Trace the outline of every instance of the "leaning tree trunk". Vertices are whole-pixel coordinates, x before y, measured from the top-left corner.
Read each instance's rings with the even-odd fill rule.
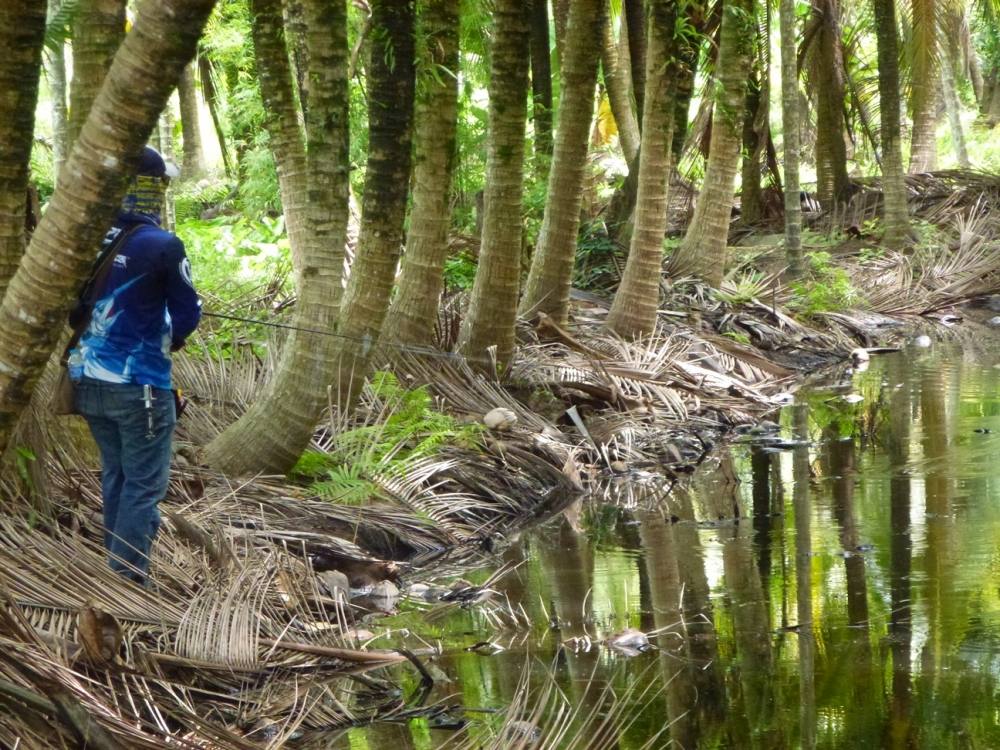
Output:
[[[419,71],[420,81],[415,111],[415,135],[412,209],[397,291],[382,330],[382,337],[407,344],[431,344],[437,310],[443,288],[443,267],[447,253],[447,238],[450,220],[449,194],[456,143],[459,49],[459,0],[426,0],[420,11],[420,25],[427,40],[428,56],[425,68]]]
[[[74,22],[73,37],[73,75],[70,93],[70,105],[68,135],[68,146],[72,146],[79,134],[125,33],[126,9],[126,0],[79,0]]]
[[[846,94],[840,24],[840,12],[838,0],[813,0],[811,23],[818,24],[817,36],[810,75],[816,98],[816,124],[815,157],[817,176],[817,197],[825,210],[831,210],[838,202],[848,199],[851,184],[847,169],[844,105]]]
[[[184,179],[197,179],[205,172],[205,160],[201,134],[198,97],[196,83],[196,63],[192,63],[185,70],[178,87],[183,147],[183,161]]]
[[[369,150],[362,206],[362,217],[356,255],[340,313],[335,368],[333,397],[338,408],[345,411],[351,408],[369,371],[373,347],[377,342],[387,311],[403,238],[403,229],[410,175],[412,132],[415,93],[414,0],[378,0],[372,3],[371,55],[368,70]]]
[[[553,162],[549,176],[543,221],[520,309],[524,317],[543,311],[559,322],[564,322],[568,316],[570,288],[576,249],[587,160],[590,127],[593,117],[594,95],[604,19],[605,0],[575,0],[571,6],[562,68],[560,103]]]
[[[609,2],[603,2],[604,19],[602,35],[601,62],[604,80],[624,157],[627,164],[633,164],[639,150],[640,135],[638,121],[633,105],[627,64],[628,60],[619,60],[619,46],[615,40]]]
[[[710,145],[705,177],[692,219],[682,244],[672,259],[670,271],[675,275],[692,275],[714,286],[720,285],[724,274],[729,226],[735,190],[735,178],[740,159],[740,131],[742,109],[745,95],[746,75],[754,32],[751,0],[730,0],[724,7],[717,66],[719,90],[713,113]]]
[[[552,129],[553,99],[548,4],[548,0],[530,0],[531,12],[531,31],[530,54],[532,97],[532,117],[534,129],[534,144],[536,159],[543,172],[547,169],[553,150]]]
[[[484,364],[488,347],[495,346],[498,363],[506,363],[513,351],[519,282],[522,227],[521,208],[523,186],[527,75],[527,58],[529,34],[526,22],[526,0],[495,0],[494,30],[489,89],[489,115],[490,131],[488,136],[484,218],[479,262],[472,292],[470,306],[460,332],[459,346],[461,351],[478,365]]]
[[[939,22],[935,14],[943,11],[934,0],[912,0],[912,49],[913,55],[910,91],[910,105],[913,119],[909,173],[918,173],[934,170],[936,162],[936,133],[938,102],[938,92],[941,81],[939,68],[941,51],[938,44],[938,30]]]
[[[71,154],[61,186],[55,192],[0,306],[0,454],[6,447],[13,427],[29,402],[35,386],[64,329],[64,321],[93,262],[93,253],[119,208],[127,185],[123,178],[133,167],[184,67],[193,58],[197,42],[215,0],[147,0],[140,6],[134,26],[116,57]]]
[[[220,149],[226,175],[231,178],[235,175],[223,124],[220,112],[220,103],[212,64],[206,51],[202,50],[198,57],[199,75],[204,95],[213,123],[215,133]]]
[[[899,49],[894,0],[873,0],[877,44],[879,97],[881,118],[882,164],[882,184],[884,200],[884,217],[885,231],[883,242],[890,248],[898,249],[909,241],[909,220],[901,150],[900,124]]]
[[[795,0],[781,0],[779,12],[781,55],[783,156],[784,162],[785,249],[789,275],[794,278],[802,274],[801,226],[802,218],[800,195],[800,111],[798,78]]]
[[[638,189],[634,228],[626,267],[607,319],[607,327],[621,336],[634,337],[651,332],[655,325],[658,304],[671,163],[670,149],[674,122],[671,98],[674,92],[676,70],[672,38],[677,6],[670,0],[647,0],[648,11],[645,108],[638,171]]]
[[[293,322],[294,331],[286,342],[278,369],[262,394],[248,411],[205,448],[205,460],[211,465],[230,474],[289,471],[310,440],[327,400],[327,385],[336,363],[335,339],[325,333],[335,329],[341,294],[348,212],[349,152],[346,5],[342,0],[303,0],[310,87],[310,107],[306,123],[308,150],[306,181],[307,215],[301,219],[308,233],[299,249],[298,295]],[[279,0],[254,0],[255,44],[265,108],[270,114],[269,131],[276,134],[291,126],[295,115],[292,73],[288,61]],[[271,142],[282,146],[276,157],[280,170],[288,158],[305,160],[295,122],[296,145],[290,131]],[[274,108],[292,107],[279,115]]]
[[[45,67],[52,103],[52,112],[51,116],[53,139],[54,184],[58,184],[58,176],[68,156],[67,131],[68,126],[67,83],[65,44],[60,42],[50,49],[45,59]],[[50,21],[62,6],[62,0],[48,0],[48,14]]]
[[[31,0],[14,0],[0,7],[0,49],[4,50],[0,62],[0,180],[0,301],[24,253],[29,163],[33,139],[35,112],[41,68],[42,44],[45,32],[46,12],[44,4]]]

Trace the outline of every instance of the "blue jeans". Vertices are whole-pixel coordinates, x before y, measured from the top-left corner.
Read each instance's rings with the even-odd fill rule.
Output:
[[[148,572],[150,549],[160,524],[160,515],[157,506],[166,493],[171,455],[171,441],[176,419],[173,397],[170,390],[152,388],[152,408],[148,410],[144,402],[144,389],[142,385],[108,383],[84,377],[77,383],[76,402],[78,410],[85,419],[100,450],[102,462],[102,488],[105,541],[112,569],[140,583],[145,583]]]

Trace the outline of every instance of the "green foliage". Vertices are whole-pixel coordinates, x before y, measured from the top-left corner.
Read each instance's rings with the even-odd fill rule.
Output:
[[[443,272],[446,290],[450,291],[459,290],[468,290],[472,288],[477,266],[475,259],[464,252],[451,256],[445,260]]]
[[[206,179],[193,183],[181,183],[172,192],[174,201],[175,217],[178,223],[185,222],[200,218],[205,210],[223,203],[233,190],[233,186],[226,182]]]
[[[616,262],[617,248],[609,236],[603,222],[595,221],[581,225],[574,266],[573,285],[582,289],[600,291],[606,291],[619,281],[619,262]]]
[[[308,451],[299,460],[291,472],[293,476],[312,481],[310,489],[340,503],[360,503],[379,492],[376,476],[403,473],[410,462],[432,456],[447,445],[475,446],[482,429],[480,425],[460,425],[455,418],[434,409],[432,397],[426,387],[406,390],[390,372],[377,372],[370,382],[370,393],[382,406],[382,417],[370,424],[365,424],[338,434],[331,452]]]
[[[863,301],[861,295],[853,286],[847,271],[833,265],[831,255],[823,251],[806,253],[807,271],[804,278],[791,284],[794,296],[789,306],[798,312],[807,315],[843,310],[856,306]]]
[[[733,306],[747,304],[767,293],[770,288],[770,281],[764,273],[749,269],[734,279],[728,279],[724,281],[721,288],[713,291],[713,295],[721,301]]]

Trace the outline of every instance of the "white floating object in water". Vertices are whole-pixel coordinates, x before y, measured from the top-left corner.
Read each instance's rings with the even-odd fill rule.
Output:
[[[508,430],[517,422],[517,415],[510,409],[501,407],[497,407],[488,412],[483,418],[483,422],[489,429],[501,431]]]
[[[921,335],[916,337],[913,341],[913,345],[920,348],[927,348],[931,346],[932,342],[931,338],[927,335]]]
[[[787,392],[783,392],[771,396],[770,400],[773,404],[780,405],[791,405],[794,401],[794,397],[792,393]]]
[[[859,394],[854,393],[850,393],[845,395],[841,397],[841,400],[849,404],[853,404],[858,403],[864,400],[864,397]]]
[[[853,362],[857,364],[864,362],[868,362],[870,359],[870,355],[866,348],[856,348],[851,351],[850,355]]]

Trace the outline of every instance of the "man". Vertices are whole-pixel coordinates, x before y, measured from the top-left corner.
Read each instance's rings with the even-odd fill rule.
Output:
[[[157,506],[167,490],[172,438],[176,417],[172,388],[170,352],[179,350],[200,321],[200,307],[183,244],[176,236],[160,228],[160,215],[168,179],[178,173],[153,148],[145,147],[116,222],[104,241],[105,250],[121,237],[118,250],[101,289],[92,290],[93,308],[89,324],[69,358],[69,372],[76,384],[76,407],[86,420],[101,453],[105,541],[112,569],[144,585],[147,579],[150,549],[161,521]]]

